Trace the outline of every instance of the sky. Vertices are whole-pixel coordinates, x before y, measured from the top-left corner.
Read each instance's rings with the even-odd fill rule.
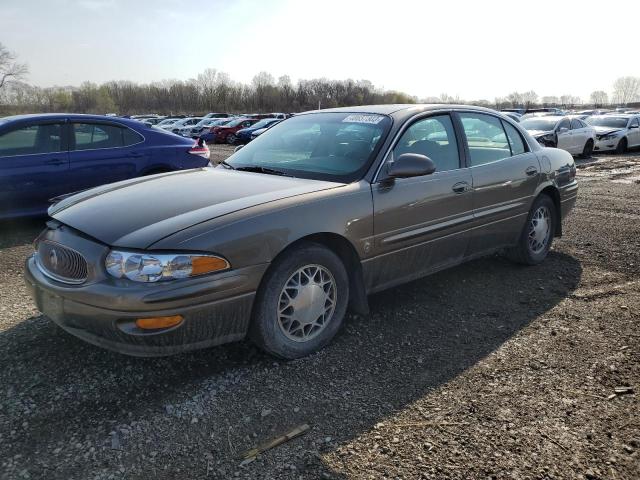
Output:
[[[248,83],[257,72],[266,71],[275,76],[288,75],[294,80],[323,77],[333,79],[367,79],[382,88],[401,91],[422,98],[446,94],[469,100],[492,99],[516,91],[534,90],[539,96],[571,94],[587,99],[592,90],[611,91],[615,78],[628,75],[640,76],[639,38],[631,21],[606,21],[610,18],[640,19],[640,1],[632,0],[614,2],[604,9],[601,1],[587,0],[499,0],[413,0],[296,0],[181,0],[0,0],[0,42],[29,66],[28,82],[39,86],[78,85],[85,81],[131,80],[142,83],[171,79],[188,80],[209,67],[229,74],[232,79]]]

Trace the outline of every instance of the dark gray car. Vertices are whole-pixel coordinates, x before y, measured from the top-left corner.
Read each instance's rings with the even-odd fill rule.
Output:
[[[367,295],[502,249],[517,262],[532,265],[544,261],[554,236],[562,234],[562,221],[577,200],[574,158],[566,151],[542,147],[514,121],[491,110],[466,106],[386,105],[325,110],[298,115],[278,124],[217,167],[164,174],[99,187],[65,199],[50,208],[51,221],[36,242],[36,253],[27,260],[26,278],[39,309],[67,331],[91,343],[132,355],[150,356],[171,354],[251,337],[262,349],[286,359],[304,356],[326,345],[338,331],[348,308],[361,313],[368,311]]]

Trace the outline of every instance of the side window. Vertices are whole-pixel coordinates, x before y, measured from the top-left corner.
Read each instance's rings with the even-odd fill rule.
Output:
[[[571,122],[571,128],[572,130],[584,128],[580,121],[576,119],[572,119]]]
[[[394,158],[398,158],[402,153],[415,153],[428,156],[435,163],[437,172],[458,169],[460,165],[459,154],[453,125],[449,115],[438,115],[419,120],[412,124],[403,134],[394,148],[393,152]]]
[[[476,166],[485,164],[506,158],[511,157],[511,149],[501,122],[499,119],[490,115],[471,113],[461,113],[460,117],[465,134],[469,150],[471,166]]]
[[[40,154],[58,152],[62,150],[61,130],[61,124],[41,124],[39,125],[33,125],[10,131],[0,136],[0,156],[10,156]]]
[[[518,155],[526,152],[525,144],[520,134],[515,127],[506,122],[503,122],[503,126],[504,126],[511,149],[512,155]]]
[[[561,121],[558,126],[558,131],[564,128],[564,129],[569,130],[570,128],[570,123],[568,119],[565,119]]]
[[[129,128],[123,128],[123,146],[130,146],[144,141],[144,138],[139,134],[133,130]]]
[[[631,122],[630,126],[639,126],[640,128],[640,120],[637,118],[636,118]]]
[[[128,128],[105,124],[81,123],[73,123],[73,130],[75,141],[75,150],[88,150],[95,149],[114,148],[132,145],[140,142],[144,139],[138,133]]]

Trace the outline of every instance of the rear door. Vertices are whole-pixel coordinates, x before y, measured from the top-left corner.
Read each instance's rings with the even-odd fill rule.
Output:
[[[374,209],[374,242],[375,256],[367,266],[367,288],[375,290],[405,280],[419,277],[431,271],[458,263],[464,258],[469,238],[468,224],[472,221],[471,175],[461,156],[462,149],[449,112],[430,115],[413,121],[399,138],[386,160],[385,164],[405,153],[418,153],[430,157],[436,165],[435,173],[419,177],[391,179],[385,177],[386,165],[383,165],[378,179],[372,186]]]
[[[63,120],[55,120],[22,124],[9,128],[0,133],[0,216],[14,216],[44,213],[48,207],[50,198],[66,193],[68,186],[69,161]]]
[[[504,246],[516,243],[527,217],[539,179],[540,166],[536,154],[531,152],[518,130],[508,122],[489,114],[472,112],[461,112],[457,114],[465,135],[465,146],[471,169],[473,188],[473,208],[474,218],[469,247],[469,255],[480,255]]]
[[[103,122],[81,121],[72,120],[69,126],[70,138],[71,142],[69,155],[70,165],[70,181],[74,191],[80,190],[135,177],[144,169],[149,162],[149,153],[145,146],[143,137],[131,129],[119,124]]]

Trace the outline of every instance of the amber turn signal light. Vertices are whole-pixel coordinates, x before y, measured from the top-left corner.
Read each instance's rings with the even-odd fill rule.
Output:
[[[148,330],[167,328],[172,327],[178,325],[183,321],[183,317],[180,315],[176,315],[172,316],[157,317],[147,318],[141,318],[136,320],[136,326],[141,329]]]
[[[217,257],[207,256],[203,256],[197,257],[192,257],[191,264],[192,262],[192,269],[191,274],[192,276],[204,274],[227,269],[229,268],[229,263],[225,259]]]

